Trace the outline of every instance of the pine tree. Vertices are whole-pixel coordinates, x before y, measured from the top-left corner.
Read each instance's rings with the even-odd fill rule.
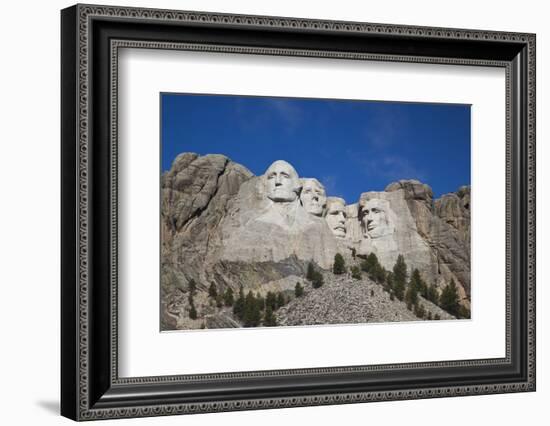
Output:
[[[258,306],[260,310],[260,311],[264,311],[265,307],[265,298],[260,295],[262,294],[258,293],[257,294],[256,299]]]
[[[410,281],[405,296],[405,300],[415,306],[415,310],[417,308],[418,298],[418,294],[422,292],[425,285],[420,275],[419,270],[415,268],[412,273]]]
[[[195,306],[192,304],[190,308],[189,314],[189,318],[193,320],[196,320],[197,318],[197,312]]]
[[[233,306],[234,300],[233,294],[233,290],[229,287],[228,287],[225,292],[224,295],[224,302],[225,306],[229,307]]]
[[[354,279],[361,280],[362,276],[361,274],[361,270],[357,265],[356,267],[355,265],[351,267],[351,272],[353,280]]]
[[[345,260],[344,260],[343,256],[339,253],[338,253],[334,256],[333,273],[338,275],[343,274],[346,272]]]
[[[278,292],[277,295],[277,306],[278,308],[284,306],[286,302],[284,295],[282,292]]]
[[[267,306],[264,314],[263,325],[269,327],[278,325],[277,324],[276,318],[270,306]]]
[[[406,282],[407,270],[407,266],[404,259],[403,255],[399,254],[397,258],[396,262],[393,268],[393,272],[394,280]]]
[[[425,285],[420,275],[420,274],[419,270],[415,268],[412,273],[410,281],[409,286],[414,288],[415,289],[417,293],[422,293],[423,290]]]
[[[270,307],[272,311],[274,311],[278,308],[277,303],[277,298],[275,294],[273,292],[269,291],[266,296],[266,300],[265,305],[266,303],[266,309]]]
[[[312,284],[313,288],[317,288],[321,287],[324,283],[324,279],[322,274],[320,272],[316,271],[315,270],[314,275],[312,280]]]
[[[196,292],[197,286],[197,285],[194,279],[191,279],[188,283],[188,289],[190,293],[194,294]]]
[[[306,279],[310,281],[313,281],[315,272],[315,268],[313,262],[309,262],[307,270]]]
[[[460,307],[459,302],[458,291],[453,278],[451,281],[443,290],[440,299],[440,304],[441,308],[453,315],[458,317],[459,307]]]
[[[242,320],[244,315],[245,301],[243,286],[241,284],[239,291],[239,296],[235,302],[233,306],[233,313],[241,320]]]
[[[387,272],[386,276],[385,285],[385,289],[390,292],[393,290],[393,282],[394,284],[393,276],[393,272]]]
[[[224,304],[224,300],[222,295],[218,295],[215,300],[216,300],[216,305],[218,308],[222,308]]]
[[[393,288],[396,296],[399,300],[403,301],[406,286],[406,282],[407,268],[406,264],[402,255],[400,254],[397,259],[395,264],[393,268]]]
[[[418,294],[415,287],[410,285],[406,292],[405,296],[405,300],[406,302],[416,306],[418,302]]]
[[[300,297],[303,296],[304,292],[304,289],[299,282],[297,282],[295,288],[295,295],[296,297]]]
[[[255,327],[259,325],[261,318],[260,307],[257,300],[252,291],[249,291],[245,299],[244,307],[243,322],[245,327]]]
[[[375,268],[380,265],[377,257],[375,253],[370,253],[367,258],[367,263],[370,271],[373,268]]]
[[[432,284],[432,285],[428,287],[427,295],[427,299],[433,303],[436,304],[440,303],[439,302],[439,294],[437,288],[438,287],[434,284]]]
[[[208,291],[209,297],[216,299],[214,298],[216,298],[218,294],[216,284],[212,282],[210,286]]]
[[[381,284],[385,282],[386,276],[386,272],[384,268],[378,263],[376,263],[370,270],[369,275],[373,280]]]

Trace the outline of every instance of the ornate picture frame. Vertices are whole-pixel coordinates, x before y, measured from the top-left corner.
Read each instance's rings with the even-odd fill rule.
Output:
[[[62,176],[61,389],[61,414],[74,420],[85,420],[257,409],[531,391],[535,390],[535,34],[517,33],[254,16],[87,5],[77,5],[61,11],[62,91],[61,154]],[[290,369],[140,377],[119,377],[118,340],[118,204],[121,198],[118,185],[117,104],[119,49],[129,47],[139,49],[179,50],[375,61],[498,67],[506,72],[506,250],[506,328],[505,357],[497,358],[367,365],[333,365],[320,368]]]

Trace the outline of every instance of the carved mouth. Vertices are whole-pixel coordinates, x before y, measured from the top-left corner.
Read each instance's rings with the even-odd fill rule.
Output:
[[[275,189],[274,187],[274,192],[286,192],[284,193],[288,192],[286,188],[280,187],[276,187]]]
[[[333,228],[335,230],[340,230],[345,232],[346,230],[344,226],[340,225]]]

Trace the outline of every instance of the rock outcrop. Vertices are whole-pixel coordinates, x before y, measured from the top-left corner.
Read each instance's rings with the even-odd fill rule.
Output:
[[[326,224],[324,219],[307,212],[297,199],[290,202],[275,202],[269,199],[262,177],[254,177],[241,186],[219,227],[220,233],[219,250],[212,252],[213,258],[231,262],[278,262],[293,257],[303,261],[312,260],[324,268],[329,268],[337,251],[336,243]]]
[[[210,242],[218,235],[218,225],[227,212],[229,202],[238,192],[242,184],[253,176],[249,170],[221,155],[210,155],[202,156],[192,153],[185,153],[179,155],[174,161],[171,169],[162,176],[161,187],[161,280],[163,285],[180,287],[184,287],[191,278],[199,282],[206,282],[207,273],[202,267],[210,251]]]
[[[428,242],[423,238],[413,214],[415,210],[411,209],[407,201],[407,192],[403,189],[395,189],[391,191],[362,193],[359,204],[359,215],[363,215],[363,226],[365,230],[364,237],[359,246],[359,253],[366,255],[372,252],[376,254],[380,262],[386,269],[391,270],[399,255],[403,255],[407,262],[417,268],[426,275],[433,275],[435,264]],[[374,209],[378,210],[379,220],[373,214]],[[365,219],[368,215],[373,215],[373,219]]]
[[[326,274],[331,268],[336,254],[341,253],[349,264],[359,265],[356,254],[365,256],[375,252],[382,266],[391,270],[399,254],[403,255],[410,268],[419,270],[427,284],[435,284],[440,290],[453,279],[457,285],[463,307],[470,308],[470,187],[463,187],[434,201],[430,186],[414,180],[402,180],[388,185],[385,190],[365,192],[356,203],[346,205],[344,200],[330,196],[315,178],[301,179],[291,165],[283,161],[275,161],[262,176],[255,176],[243,166],[222,155],[180,154],[161,179],[161,329],[207,328],[235,327],[241,324],[232,316],[231,310],[208,297],[208,288],[214,284],[220,294],[230,289],[235,294],[241,289],[265,296],[267,292],[293,293],[296,282],[303,282],[310,261]],[[375,299],[360,300],[366,288],[352,287],[353,299],[347,301],[358,309],[343,322],[361,322],[359,311],[365,308],[364,321],[392,321],[381,313],[388,309],[398,312],[393,320],[411,320],[417,317],[409,311],[390,302],[384,309],[374,306]],[[306,304],[315,303],[321,293],[294,302],[278,314],[281,324],[333,323],[343,316],[335,312],[319,316],[317,309]],[[341,288],[342,294],[337,297],[338,286],[327,276],[323,290],[332,300],[343,300],[350,291]],[[197,311],[197,319],[189,319],[192,306]],[[191,294],[189,282],[196,282],[196,293]],[[302,185],[308,185],[308,194],[301,194]],[[438,317],[445,318],[445,314],[440,311]],[[313,313],[303,314],[309,308]]]
[[[428,282],[433,283],[441,289],[453,279],[457,285],[462,304],[466,307],[470,308],[470,224],[470,188],[466,186],[461,187],[457,192],[444,195],[437,200],[433,200],[433,194],[431,188],[427,185],[415,180],[402,180],[386,186],[385,193],[396,194],[398,198],[405,201],[410,215],[415,222],[411,225],[405,211],[398,214],[399,218],[408,222],[406,226],[407,241],[411,242],[419,237],[423,240],[423,245],[416,242],[410,244],[414,252],[404,256],[421,271]]]

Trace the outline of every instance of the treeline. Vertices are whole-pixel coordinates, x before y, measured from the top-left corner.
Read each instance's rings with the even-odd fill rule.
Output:
[[[244,327],[271,326],[276,326],[277,324],[275,313],[278,309],[288,303],[289,299],[282,291],[276,292],[268,291],[264,298],[259,292],[255,293],[251,291],[245,293],[241,284],[237,298],[233,297],[233,289],[227,288],[221,299],[222,304],[228,307],[232,307],[233,314],[242,322]],[[209,297],[216,299],[218,308],[220,299],[214,282],[209,289]],[[303,288],[299,282],[295,285],[295,296],[300,297],[303,293]]]
[[[427,312],[425,308],[420,302],[418,296],[420,295],[425,299],[433,303],[452,315],[458,318],[470,318],[470,314],[469,310],[460,304],[458,289],[453,279],[442,289],[441,296],[435,284],[428,285],[422,278],[419,270],[415,268],[411,273],[409,281],[407,281],[407,265],[403,255],[399,255],[393,267],[392,271],[387,271],[380,264],[375,253],[370,253],[360,264],[361,270],[367,273],[371,279],[384,286],[384,289],[390,293],[390,300],[395,298],[406,303],[409,310],[413,311],[417,317],[429,319],[441,319],[437,313],[433,318],[431,312]]]
[[[427,311],[418,298],[419,295],[433,303],[457,318],[470,318],[470,311],[459,303],[460,299],[455,281],[451,279],[450,283],[445,286],[440,295],[436,284],[428,285],[422,278],[418,269],[413,270],[407,282],[407,265],[403,255],[399,255],[391,271],[387,271],[379,262],[375,253],[371,253],[367,256],[356,256],[362,259],[359,265],[353,265],[348,269],[353,279],[361,280],[364,272],[372,280],[382,285],[390,295],[391,300],[397,299],[406,303],[409,310],[413,311],[417,317],[429,319],[441,319],[438,314],[432,317],[432,313]],[[339,254],[335,255],[332,272],[337,275],[346,273],[347,269],[343,255]],[[311,262],[308,269],[308,279],[312,280],[310,272],[313,268]]]
[[[349,269],[352,278],[358,280],[365,274],[373,281],[383,286],[384,290],[388,292],[391,300],[397,299],[406,303],[409,310],[413,311],[416,316],[423,319],[441,319],[439,314],[432,315],[420,301],[419,295],[438,306],[445,311],[458,318],[470,318],[470,311],[459,303],[458,289],[453,279],[445,286],[440,294],[435,284],[428,285],[422,278],[418,268],[413,270],[407,282],[407,266],[403,255],[399,255],[391,271],[386,270],[380,263],[375,253],[371,253],[367,256],[356,255],[362,261],[357,265],[352,265]],[[241,284],[237,298],[230,287],[220,293],[215,283],[211,283],[208,289],[208,295],[215,303],[218,308],[227,307],[232,307],[233,314],[242,322],[245,327],[270,326],[277,326],[275,311],[289,302],[289,298],[282,292],[268,292],[264,297],[259,293],[249,291],[246,295]],[[315,290],[324,285],[323,274],[312,260],[307,267],[306,278]],[[189,317],[197,320],[197,312],[194,302],[197,286],[195,281],[191,279],[188,284]],[[341,275],[348,272],[344,257],[338,252],[333,259],[332,274]],[[301,283],[297,282],[294,291],[294,297],[302,297],[304,293],[304,288]]]

